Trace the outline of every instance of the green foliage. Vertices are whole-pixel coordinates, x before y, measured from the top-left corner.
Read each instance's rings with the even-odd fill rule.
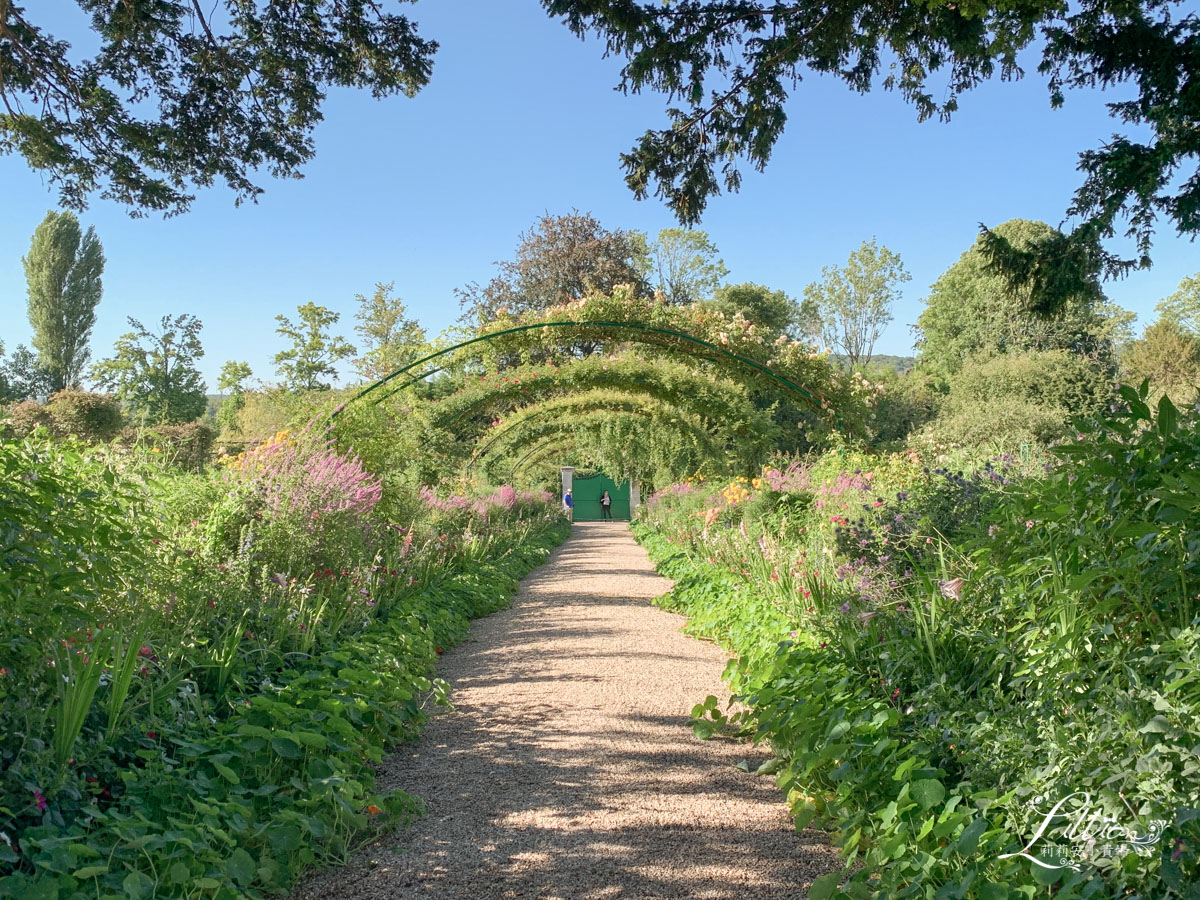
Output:
[[[1013,450],[1023,443],[1049,443],[1063,436],[1073,416],[1091,417],[1101,412],[1114,397],[1108,370],[1087,359],[1064,350],[1050,350],[969,358],[955,375],[938,416],[922,436],[925,441],[970,447],[990,447],[996,450]]]
[[[811,321],[811,308],[803,308],[783,291],[772,290],[764,286],[751,282],[720,286],[713,293],[709,305],[731,320],[739,315],[771,333],[782,334],[787,333],[800,338],[810,338],[819,335],[819,326]]]
[[[661,92],[672,99],[666,126],[646,131],[622,160],[628,185],[640,200],[652,193],[664,199],[682,225],[698,224],[710,197],[741,186],[737,157],[764,169],[787,121],[787,99],[797,83],[814,72],[834,76],[859,92],[877,85],[896,90],[915,106],[920,119],[952,116],[965,92],[997,75],[1012,78],[1030,64],[1048,76],[1051,103],[1061,106],[1067,91],[1128,83],[1136,86],[1132,96],[1109,104],[1111,115],[1138,130],[1137,138],[1116,134],[1100,148],[1081,153],[1080,169],[1086,176],[1066,214],[1079,221],[1067,249],[1098,258],[1110,275],[1147,265],[1154,226],[1164,213],[1183,234],[1197,231],[1200,183],[1183,173],[1194,161],[1193,132],[1200,110],[1188,87],[1200,24],[1166,4],[1146,2],[1119,9],[1099,2],[1068,8],[1058,2],[914,5],[848,3],[817,7],[802,3],[767,4],[737,0],[662,6],[576,0],[547,0],[545,7],[581,37],[594,32],[610,51],[625,57],[620,88],[626,93]],[[1097,240],[1116,238],[1120,232],[1136,239],[1136,258],[1127,259],[1095,249]],[[1061,249],[1057,244],[1035,265],[1021,264],[1013,275],[1038,275],[1054,268]],[[1032,44],[1040,51],[1040,62],[1017,61]]]
[[[660,292],[669,304],[679,305],[707,300],[714,297],[728,271],[707,233],[696,229],[667,228],[661,230],[653,242],[647,242],[645,235],[638,234],[639,266],[640,272],[654,290]]]
[[[1014,292],[1002,276],[989,270],[981,239],[935,282],[917,323],[920,366],[944,378],[951,378],[973,356],[983,352],[1004,354],[1031,351],[1065,350],[1104,365],[1111,363],[1114,346],[1123,339],[1133,315],[1106,302],[1094,267],[1078,273],[1086,288],[1075,291],[1053,316],[1040,315],[1033,311],[1032,287]],[[1044,223],[1013,219],[995,227],[991,233],[1019,248],[1031,248],[1054,237],[1058,232]]]
[[[466,634],[468,619],[502,607],[522,576],[567,535],[562,518],[538,498],[450,515],[429,508],[405,525],[374,519],[365,542],[361,519],[336,528],[357,528],[361,539],[354,548],[317,522],[354,502],[347,474],[347,457],[301,454],[290,481],[263,475],[283,471],[270,448],[244,458],[226,475],[180,474],[150,451],[85,455],[72,444],[0,442],[0,638],[6,651],[0,675],[0,733],[21,736],[0,746],[0,893],[6,896],[261,897],[285,892],[304,868],[343,860],[362,837],[383,833],[417,811],[420,804],[400,791],[383,796],[375,791],[373,765],[395,741],[415,735],[429,704],[444,699],[446,686],[430,679],[439,653]],[[307,540],[303,561],[288,548]]]
[[[134,330],[117,338],[114,357],[102,361],[93,367],[91,377],[98,384],[114,392],[132,418],[144,424],[173,424],[193,421],[203,415],[207,407],[206,388],[195,362],[204,355],[199,336],[203,324],[193,315],[183,314],[173,318],[167,314],[161,318],[158,331],[150,331],[132,316],[128,320]]]
[[[326,0],[298,0],[281,16],[273,4],[247,4],[228,0],[215,6],[175,3],[160,6],[120,5],[87,22],[93,31],[80,45],[94,47],[94,55],[80,59],[67,42],[51,34],[38,15],[10,2],[0,5],[0,28],[11,51],[0,57],[0,151],[17,152],[59,188],[63,204],[79,209],[93,192],[131,206],[136,213],[157,209],[169,214],[185,211],[190,203],[189,183],[203,188],[220,179],[234,191],[239,202],[256,198],[262,191],[251,178],[255,169],[290,178],[313,156],[312,129],[322,120],[321,103],[332,86],[369,88],[374,96],[413,95],[428,82],[436,43],[422,39],[411,19],[367,5],[344,5]]]
[[[593,215],[574,210],[569,215],[543,215],[529,231],[522,234],[513,260],[497,263],[499,273],[485,286],[474,283],[456,291],[463,309],[462,321],[478,327],[487,326],[501,316],[537,312],[575,300],[592,291],[609,294],[620,285],[632,285],[637,294],[646,294],[647,287],[636,263],[642,253],[634,234],[623,230],[609,231]]]
[[[50,396],[45,408],[51,419],[53,431],[60,436],[70,436],[86,442],[107,442],[117,435],[124,423],[124,418],[119,404],[110,396],[67,389]]]
[[[809,891],[813,897],[1034,897],[1053,884],[1055,897],[1183,896],[1200,862],[1195,746],[1200,737],[1199,629],[1200,482],[1192,469],[1200,447],[1200,418],[1163,401],[1152,411],[1146,391],[1124,387],[1119,409],[1053,452],[1060,461],[1034,478],[1008,457],[964,473],[920,467],[910,455],[873,457],[844,451],[764,473],[760,483],[711,492],[702,485],[680,485],[651,499],[636,530],[675,588],[663,604],[688,616],[688,631],[718,641],[735,655],[726,670],[737,713],[704,702],[695,709],[697,734],[747,733],[772,745],[776,776],[799,828],[815,821],[829,831],[847,861],[846,871],[823,876]],[[1078,869],[1039,870],[1018,853],[1025,847],[1045,860],[1057,845],[1084,850]],[[1045,822],[1046,810],[1061,798],[1071,819]],[[1112,835],[1149,834],[1147,854]],[[1083,845],[1089,833],[1117,850]]]
[[[6,361],[0,351],[0,402],[36,400],[49,396],[52,389],[52,380],[50,374],[42,368],[36,355],[23,345],[18,345]]]
[[[218,377],[217,388],[226,395],[215,415],[219,430],[223,433],[237,433],[239,414],[246,404],[246,393],[249,389],[248,382],[253,374],[248,363],[230,360],[224,363]]]
[[[160,425],[142,429],[127,428],[121,433],[120,442],[126,447],[141,447],[152,453],[160,454],[163,461],[187,471],[201,471],[210,461],[217,432],[204,423],[194,422],[175,425]]]
[[[354,329],[360,334],[363,356],[354,362],[365,380],[375,380],[411,363],[427,352],[428,344],[425,331],[416,320],[406,317],[407,307],[401,299],[392,295],[393,283],[377,283],[374,294],[370,297],[360,294],[355,296],[360,308],[355,316],[359,323]]]
[[[289,390],[297,391],[330,390],[332,385],[324,379],[337,379],[337,362],[351,357],[358,351],[341,337],[329,335],[329,329],[339,321],[340,314],[310,301],[297,307],[299,322],[294,324],[283,314],[275,316],[279,323],[276,332],[291,342],[291,346],[276,354],[274,358],[278,373]]]
[[[882,443],[901,442],[936,418],[945,396],[937,388],[934,379],[927,375],[911,372],[906,374],[894,375],[883,380],[884,389],[876,404],[870,424],[873,440]]]
[[[101,277],[105,261],[101,245],[92,227],[84,234],[74,213],[50,211],[34,233],[29,254],[22,259],[27,283],[29,320],[33,330],[33,343],[38,355],[38,366],[47,374],[49,393],[78,385],[90,355],[88,344],[102,290]],[[6,117],[0,117],[0,134],[7,129]],[[5,80],[0,69],[0,94],[6,89]]]
[[[1192,403],[1200,392],[1200,335],[1185,326],[1186,317],[1181,310],[1162,310],[1160,318],[1146,328],[1141,339],[1131,343],[1120,359],[1128,379],[1137,383],[1148,378],[1155,391],[1168,395],[1178,404]]]
[[[33,400],[25,400],[8,407],[4,413],[7,429],[19,439],[27,436],[39,428],[45,428],[49,429],[52,425],[52,418],[48,410],[42,405]]]
[[[875,342],[891,319],[891,307],[899,297],[899,285],[912,278],[904,268],[900,256],[872,240],[862,245],[851,254],[845,267],[829,266],[822,267],[822,280],[808,285],[804,292],[805,303],[820,326],[820,332],[827,346],[845,354],[851,370],[869,364]]]
[[[1183,279],[1174,293],[1157,304],[1156,311],[1161,319],[1172,321],[1184,330],[1196,335],[1200,335],[1200,273]]]

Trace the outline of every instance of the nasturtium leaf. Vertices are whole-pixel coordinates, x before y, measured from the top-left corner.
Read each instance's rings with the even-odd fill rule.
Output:
[[[108,865],[93,865],[80,868],[71,873],[73,877],[79,880],[87,880],[108,873],[109,869]]]
[[[958,839],[956,847],[957,852],[966,858],[976,853],[980,839],[987,829],[988,821],[981,817],[975,819],[965,827]]]
[[[1052,885],[1060,879],[1065,874],[1069,873],[1071,870],[1067,868],[1048,868],[1045,866],[1030,862],[1031,873],[1034,881],[1041,885],[1046,886]],[[1054,862],[1046,861],[1048,865],[1056,865]]]
[[[220,776],[230,783],[234,785],[240,784],[240,778],[232,769],[225,765],[213,762],[214,767]]]
[[[300,847],[302,837],[299,827],[295,825],[285,825],[274,829],[269,834],[269,841],[273,850],[279,853],[284,853],[294,851]]]
[[[247,851],[241,848],[237,848],[226,861],[225,869],[231,878],[240,885],[248,885],[254,880],[257,868],[253,859]]]
[[[842,877],[841,871],[823,875],[815,879],[808,891],[808,900],[828,900],[833,896]]]
[[[929,810],[941,803],[947,793],[941,782],[935,779],[921,779],[911,783],[910,793],[914,800],[925,810]]]
[[[293,740],[289,738],[279,737],[273,737],[270,742],[273,750],[281,757],[288,759],[297,759],[302,757],[303,753],[299,745]]]

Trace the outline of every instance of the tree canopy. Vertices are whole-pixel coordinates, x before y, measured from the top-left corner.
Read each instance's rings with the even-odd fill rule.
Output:
[[[894,89],[916,108],[919,119],[952,117],[968,91],[995,77],[1011,81],[1024,75],[1020,54],[1033,47],[1055,108],[1074,90],[1129,84],[1131,95],[1108,104],[1112,116],[1131,129],[1079,154],[1084,179],[1066,213],[1078,223],[1060,252],[1095,254],[1110,275],[1148,264],[1152,237],[1162,218],[1186,235],[1200,231],[1200,127],[1200,93],[1194,88],[1200,21],[1183,0],[1081,0],[994,0],[984,3],[901,3],[849,0],[820,4],[748,0],[542,0],[543,8],[579,36],[597,35],[613,55],[624,57],[620,88],[627,93],[656,90],[668,98],[667,125],[647,130],[621,161],[636,197],[661,196],[683,225],[697,224],[711,196],[740,187],[739,158],[763,170],[787,124],[787,104],[798,83],[812,73],[840,78],[853,90]],[[224,181],[241,200],[258,196],[255,170],[293,178],[314,153],[311,135],[331,86],[367,88],[375,95],[414,94],[429,82],[436,43],[421,37],[414,22],[373,3],[326,0],[220,0],[209,8],[194,0],[147,3],[75,0],[89,15],[98,47],[92,57],[74,62],[69,46],[14,0],[0,1],[0,152],[19,152],[58,187],[64,205],[81,209],[93,191],[139,210],[186,210],[194,187]],[[1034,284],[1057,306],[1054,252],[1024,258],[995,243],[995,263],[1011,278]],[[1100,242],[1123,233],[1133,239],[1136,250],[1131,258],[1100,250]]]
[[[709,299],[720,286],[728,271],[707,233],[696,229],[669,228],[661,230],[655,240],[649,241],[641,234],[637,235],[641,258],[637,265],[654,290],[661,292],[668,302],[677,305]]]
[[[50,211],[35,230],[28,255],[23,260],[27,284],[29,321],[33,329],[33,344],[38,353],[39,367],[48,375],[50,392],[78,385],[90,355],[88,341],[96,318],[95,311],[102,294],[102,277],[105,261],[102,248],[93,227],[83,231],[74,213]]]
[[[188,208],[195,188],[223,181],[241,201],[261,194],[254,171],[264,169],[276,177],[294,177],[314,153],[311,131],[322,119],[321,106],[331,86],[368,88],[376,98],[401,92],[411,96],[429,81],[436,43],[423,39],[409,18],[382,10],[379,3],[332,0],[167,0],[151,3],[75,0],[89,17],[97,51],[89,58],[76,60],[69,44],[49,32],[38,13],[13,0],[0,0],[0,152],[18,152],[58,188],[64,207],[83,208],[93,191],[139,211],[182,212]]]
[[[199,335],[203,324],[194,316],[185,314],[174,317],[163,315],[157,331],[150,331],[136,319],[127,319],[134,330],[121,336],[115,344],[115,356],[95,364],[90,376],[99,385],[113,392],[131,415],[149,424],[170,424],[191,422],[203,414],[207,405],[205,384],[195,364],[204,354]]]
[[[629,0],[543,0],[543,5],[579,35],[598,34],[610,53],[626,58],[620,87],[629,94],[651,88],[669,95],[668,125],[646,131],[622,160],[628,184],[640,199],[652,193],[665,200],[683,224],[696,223],[713,195],[740,187],[738,157],[763,170],[787,122],[787,101],[796,84],[811,72],[840,78],[853,90],[894,89],[915,106],[920,119],[951,117],[967,92],[998,75],[1006,81],[1022,77],[1021,52],[1032,47],[1041,55],[1036,69],[1046,78],[1051,106],[1061,106],[1071,90],[1129,84],[1132,96],[1109,104],[1111,115],[1132,129],[1079,156],[1084,179],[1067,213],[1078,221],[1068,245],[1075,252],[1095,252],[1109,274],[1148,264],[1152,235],[1162,217],[1184,234],[1200,231],[1200,171],[1195,170],[1200,144],[1200,93],[1195,88],[1196,59],[1200,49],[1200,19],[1180,0],[1087,0],[1069,5],[1056,0],[995,0],[983,3],[893,3],[876,0],[841,0],[821,4],[751,0],[682,0],[670,3]],[[1034,264],[1007,257],[1008,275],[1053,290],[1053,255],[1039,254]],[[1095,241],[1114,237],[1123,229],[1137,246],[1133,259],[1099,251]]]
[[[278,372],[290,390],[331,390],[331,380],[338,378],[337,363],[355,355],[357,349],[340,336],[332,336],[329,329],[339,321],[340,314],[310,301],[297,307],[299,321],[294,323],[285,315],[276,315],[278,325],[276,332],[290,341],[290,345],[276,354],[274,359]]]
[[[822,279],[807,286],[804,292],[806,313],[817,323],[826,345],[844,354],[851,370],[870,363],[875,342],[891,319],[891,307],[899,297],[899,284],[910,280],[899,255],[885,247],[879,246],[873,239],[852,252],[845,267],[828,266],[822,267]]]
[[[531,311],[539,311],[580,298],[590,290],[609,293],[619,284],[633,285],[639,294],[649,290],[637,263],[645,249],[632,231],[606,229],[593,215],[575,210],[565,215],[544,214],[527,232],[522,233],[513,260],[496,262],[499,272],[485,286],[473,283],[457,291],[463,310],[462,321],[477,325],[486,325],[505,313],[515,315]]]
[[[1014,292],[1003,277],[989,269],[981,238],[934,283],[916,325],[921,366],[941,376],[953,376],[972,355],[1061,349],[1111,363],[1114,346],[1126,333],[1133,315],[1108,302],[1101,289],[1098,274],[1094,266],[1075,273],[1081,286],[1055,315],[1043,316],[1030,311],[1029,289]],[[1017,219],[996,226],[993,231],[1018,248],[1053,238],[1059,232],[1044,223]]]
[[[355,329],[359,334],[363,355],[354,361],[360,373],[367,380],[379,378],[415,360],[428,346],[425,329],[415,319],[407,318],[407,306],[401,298],[393,296],[394,283],[377,283],[373,294],[369,296],[361,294],[355,295],[359,307]]]

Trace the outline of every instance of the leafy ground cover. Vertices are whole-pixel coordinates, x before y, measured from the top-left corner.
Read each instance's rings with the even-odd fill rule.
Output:
[[[1020,897],[1200,897],[1200,473],[1200,417],[1163,401],[1152,411],[1142,393],[1123,387],[1121,407],[1042,459],[958,459],[928,468],[915,453],[879,455],[841,449],[717,488],[699,481],[677,484],[652,498],[635,530],[662,571],[678,583],[662,604],[688,615],[690,632],[720,642],[734,654],[726,674],[744,711],[730,714],[710,698],[693,711],[699,736],[738,735],[769,741],[778,757],[768,768],[785,791],[798,827],[816,821],[830,829],[847,862],[846,871],[818,879],[809,897],[1015,898]]]
[[[0,442],[0,839],[0,895],[28,898],[113,897],[243,897],[279,893],[308,865],[341,860],[366,836],[418,810],[419,802],[403,793],[377,794],[371,766],[393,742],[416,733],[427,706],[445,694],[433,675],[438,653],[464,635],[469,620],[506,604],[519,579],[566,536],[566,526],[546,497],[503,488],[473,497],[426,495],[419,514],[401,523],[384,515],[383,484],[356,456],[312,434],[284,432],[214,472],[184,472],[163,462],[155,449],[88,448],[38,437]]]

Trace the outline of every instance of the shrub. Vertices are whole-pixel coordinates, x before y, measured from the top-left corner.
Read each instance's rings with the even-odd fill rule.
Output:
[[[885,387],[877,402],[871,429],[875,440],[882,443],[906,440],[910,434],[924,426],[936,416],[942,399],[942,394],[935,389],[934,378],[923,374],[912,373],[885,380]]]
[[[1050,443],[1064,436],[1072,416],[1093,416],[1103,411],[1114,396],[1111,373],[1104,367],[1064,349],[1016,354],[973,357],[952,379],[949,393],[937,418],[918,433],[917,443],[929,445],[942,444],[1010,450],[1023,443]]]
[[[1083,357],[1064,350],[1045,351],[972,358],[951,381],[950,404],[985,403],[1010,398],[1024,399],[1046,408],[1054,407],[1064,411],[1064,421],[1069,415],[1092,416],[1104,410],[1114,397],[1113,372]]]
[[[154,437],[165,452],[169,452],[171,461],[183,469],[194,471],[200,471],[209,461],[216,434],[214,429],[202,423],[189,423],[185,424],[157,426],[146,433]]]
[[[124,418],[119,403],[112,396],[65,388],[51,396],[45,407],[52,419],[52,430],[59,436],[72,436],[89,443],[107,442],[113,439],[121,430]]]
[[[941,450],[951,447],[987,447],[1000,451],[1011,450],[1022,444],[1050,443],[1066,434],[1065,411],[1056,407],[1047,407],[1029,400],[1013,397],[1006,397],[979,404],[956,405],[943,411],[936,419],[910,439],[915,445]]]
[[[45,407],[32,400],[27,400],[8,407],[5,415],[8,421],[8,429],[15,437],[22,438],[27,436],[39,427],[51,428],[52,424],[52,417]]]

